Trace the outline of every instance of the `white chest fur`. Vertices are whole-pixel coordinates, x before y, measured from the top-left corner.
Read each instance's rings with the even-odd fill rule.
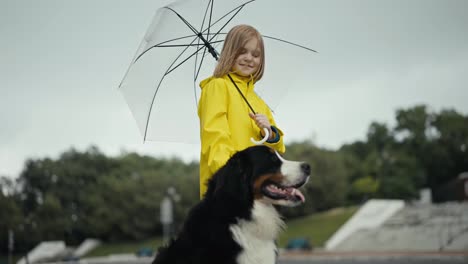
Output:
[[[282,229],[284,224],[276,210],[272,205],[264,203],[260,201],[255,201],[252,214],[252,220],[248,221],[242,220],[236,225],[231,225],[230,229],[236,242],[242,246],[243,250],[236,261],[240,264],[271,264],[275,263],[276,257],[276,249],[275,240]]]

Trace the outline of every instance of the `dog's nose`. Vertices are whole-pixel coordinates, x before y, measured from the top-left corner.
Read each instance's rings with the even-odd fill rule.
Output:
[[[304,173],[304,174],[309,175],[310,175],[311,170],[310,165],[306,163],[302,163],[301,166],[301,168]]]

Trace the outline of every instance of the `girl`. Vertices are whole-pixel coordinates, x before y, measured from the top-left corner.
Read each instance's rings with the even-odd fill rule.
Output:
[[[282,131],[277,128],[270,109],[265,103],[254,91],[254,84],[262,78],[265,65],[263,40],[259,32],[253,27],[246,25],[239,25],[231,29],[227,35],[224,44],[219,60],[212,77],[203,80],[200,84],[202,91],[199,103],[198,113],[200,121],[201,151],[200,164],[200,196],[203,196],[207,188],[206,183],[214,173],[236,152],[253,145],[250,138],[263,138],[263,128],[268,129],[270,136],[266,144],[281,153],[285,151]],[[248,102],[257,113],[252,113],[247,103]],[[246,98],[247,102],[242,97]]]

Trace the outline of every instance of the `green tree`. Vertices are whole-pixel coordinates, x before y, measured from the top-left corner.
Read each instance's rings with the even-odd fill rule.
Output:
[[[305,204],[297,208],[289,209],[283,209],[283,213],[289,217],[294,217],[309,214],[316,211],[320,211],[339,206],[344,205],[347,192],[347,176],[343,157],[337,152],[318,148],[311,141],[304,141],[288,144],[285,156],[286,159],[297,160],[307,162],[311,165],[311,178],[304,188],[306,199]]]
[[[468,171],[468,153],[467,149],[468,143],[468,116],[464,116],[453,110],[443,110],[435,115],[431,123],[434,135],[432,139],[426,160],[426,164],[428,175],[429,186],[433,189],[434,199],[436,202],[443,198],[438,196],[439,188],[458,177],[460,173]]]
[[[4,252],[5,256],[8,251],[8,233],[10,229],[16,233],[21,224],[22,214],[14,193],[12,180],[6,177],[0,177],[0,239],[0,254]]]
[[[377,197],[377,192],[379,189],[379,183],[374,177],[368,176],[367,177],[363,177],[359,178],[352,182],[350,191],[349,195],[351,199],[356,200],[368,200],[366,199]]]
[[[401,144],[399,144],[395,138],[395,132],[390,129],[384,124],[376,122],[372,122],[369,127],[367,134],[367,140],[364,142],[357,142],[343,146],[340,150],[346,157],[346,163],[350,172],[349,183],[352,187],[348,194],[348,199],[353,202],[361,202],[373,197],[384,198],[409,199],[417,197],[418,189],[424,183],[422,172],[417,160],[406,154]]]
[[[468,170],[468,157],[466,149],[468,142],[468,117],[462,115],[453,110],[443,110],[439,113],[432,113],[427,111],[427,107],[423,105],[419,105],[412,108],[397,111],[397,125],[395,130],[399,137],[401,149],[409,156],[413,157],[418,165],[423,176],[423,183],[418,186],[429,186],[432,190],[436,202],[441,200],[435,195],[440,187],[454,179],[461,173]]]

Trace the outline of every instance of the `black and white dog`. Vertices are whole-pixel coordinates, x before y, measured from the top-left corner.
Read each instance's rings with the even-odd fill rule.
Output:
[[[303,194],[297,189],[306,183],[310,174],[310,167],[307,163],[285,160],[278,153],[266,146],[254,146],[234,154],[231,158],[213,177],[209,182],[207,192],[204,197],[190,212],[179,235],[165,247],[159,249],[153,264],[254,264],[270,264],[275,263],[277,252],[275,241],[284,224],[279,214],[273,205],[294,206],[305,201]]]

